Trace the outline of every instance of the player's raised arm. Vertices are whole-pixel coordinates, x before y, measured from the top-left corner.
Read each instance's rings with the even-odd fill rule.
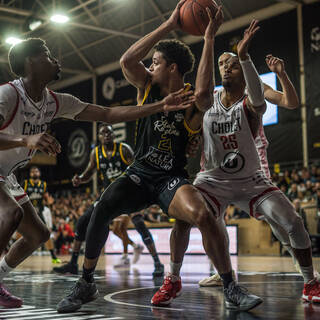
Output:
[[[181,0],[177,5],[170,18],[163,23],[156,29],[142,38],[131,46],[123,55],[120,60],[120,64],[123,72],[127,80],[133,85],[138,88],[144,88],[147,82],[149,77],[149,73],[142,62],[142,61],[153,47],[156,43],[169,33],[175,29],[179,28],[178,22],[179,16],[179,10],[186,0]]]
[[[258,114],[263,114],[266,109],[266,105],[264,97],[264,88],[263,84],[255,67],[248,53],[248,48],[250,43],[252,39],[256,33],[260,28],[258,25],[258,20],[253,20],[250,25],[245,31],[242,40],[238,43],[237,47],[239,59],[243,73],[245,81],[248,94],[249,106],[251,110]]]
[[[162,100],[154,103],[144,105],[143,107],[139,106],[123,106],[115,107],[111,108],[94,105],[89,104],[86,108],[75,117],[75,120],[92,121],[99,121],[104,122],[110,124],[121,122],[131,121],[151,115],[156,113],[163,112],[167,112],[185,109],[190,107],[195,102],[195,98],[192,91],[184,92],[182,88],[178,91],[170,94]]]
[[[264,94],[266,99],[270,102],[279,106],[284,107],[288,109],[294,109],[300,106],[299,99],[295,88],[287,74],[285,70],[284,60],[274,56],[269,53],[266,57],[266,63],[272,73],[273,71],[277,76],[280,82],[283,92],[276,90],[265,84],[264,85]]]
[[[206,8],[209,19],[209,23],[206,29],[204,37],[204,44],[202,53],[197,73],[196,80],[196,87],[195,91],[196,101],[196,106],[200,111],[205,112],[212,104],[213,99],[212,90],[214,87],[214,48],[215,36],[217,32],[223,21],[222,7],[220,6],[217,11],[215,16],[213,17],[210,9]]]

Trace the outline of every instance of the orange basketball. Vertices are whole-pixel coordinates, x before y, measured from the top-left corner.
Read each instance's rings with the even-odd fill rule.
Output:
[[[204,35],[207,26],[209,22],[209,18],[207,13],[206,8],[209,7],[212,13],[213,17],[214,17],[217,11],[217,4],[212,0],[187,0],[184,4],[180,9],[180,23],[182,30],[189,34],[196,35]]]

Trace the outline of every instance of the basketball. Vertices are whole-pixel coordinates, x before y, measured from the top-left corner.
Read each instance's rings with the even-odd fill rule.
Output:
[[[217,4],[212,0],[187,0],[184,4],[180,9],[180,22],[182,30],[189,34],[194,35],[204,35],[207,26],[209,22],[209,18],[207,13],[206,8],[209,7],[212,13],[213,17],[215,16],[217,9]]]

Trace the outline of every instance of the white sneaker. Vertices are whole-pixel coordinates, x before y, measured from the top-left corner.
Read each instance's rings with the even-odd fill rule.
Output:
[[[128,267],[130,266],[130,261],[128,257],[126,257],[122,256],[117,264],[114,265],[115,268]]]
[[[217,273],[213,275],[213,276],[205,278],[199,281],[199,286],[204,287],[208,287],[223,286],[223,282],[219,274]],[[234,280],[236,278],[234,269],[233,271],[232,269],[232,274]]]
[[[136,248],[134,248],[132,263],[134,264],[139,260],[140,256],[144,249],[144,247],[142,245],[138,244]]]

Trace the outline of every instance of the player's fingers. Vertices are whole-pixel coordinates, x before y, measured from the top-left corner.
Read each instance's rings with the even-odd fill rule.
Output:
[[[182,92],[183,94],[184,88],[181,88],[181,89],[177,91],[172,93],[172,94],[174,97],[180,95]]]
[[[50,152],[46,145],[42,144],[43,143],[38,143],[37,145],[37,149],[49,155],[50,155]]]
[[[212,24],[213,18],[212,13],[209,7],[206,7],[206,10],[210,21],[209,24],[211,22]]]
[[[187,0],[183,0],[179,1],[179,3],[177,5],[177,9],[180,9]]]
[[[190,91],[186,91],[182,92],[180,96],[181,96],[182,99],[186,99],[193,95],[193,91],[191,89]]]
[[[61,152],[61,146],[59,142],[52,136],[48,134],[47,134],[43,135],[44,142],[45,140],[46,142],[46,143],[50,144],[55,151],[55,153],[57,153]]]

